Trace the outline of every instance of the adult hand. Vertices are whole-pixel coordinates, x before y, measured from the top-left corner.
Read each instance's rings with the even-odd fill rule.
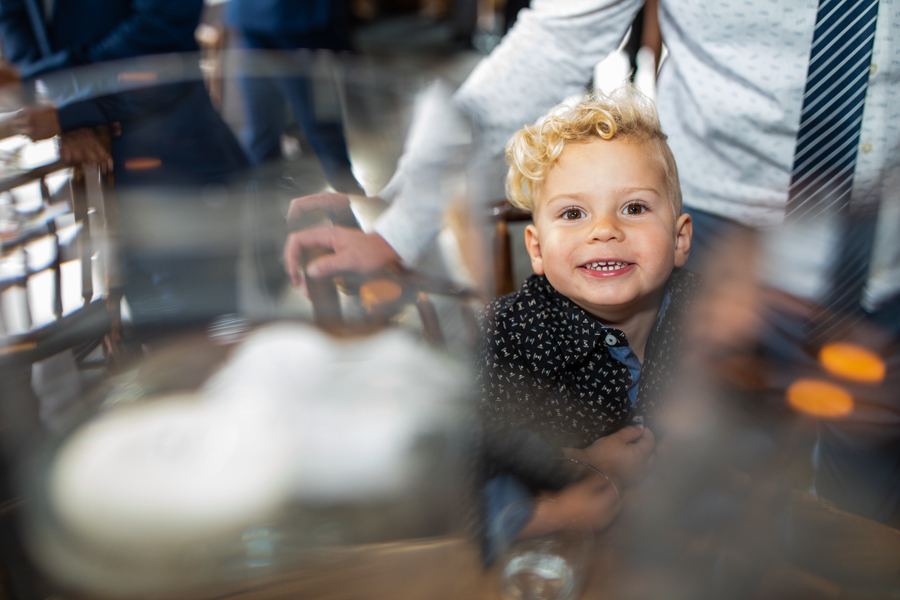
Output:
[[[0,87],[12,84],[16,84],[20,82],[21,78],[17,68],[12,64],[4,61],[0,61]]]
[[[96,132],[90,128],[83,128],[61,134],[59,142],[59,153],[62,160],[75,164],[96,164],[104,174],[113,168],[112,157]]]
[[[57,111],[55,107],[42,105],[35,105],[24,108],[17,117],[17,129],[19,133],[26,135],[34,141],[48,139],[60,134],[61,132]]]
[[[341,215],[352,214],[349,196],[344,194],[328,192],[322,192],[315,194],[296,198],[291,201],[287,217],[288,224],[294,226],[302,222],[304,215],[316,210],[324,210],[334,215]],[[335,223],[339,225],[347,223]]]
[[[581,460],[588,462],[602,471],[620,488],[636,483],[643,478],[653,461],[655,444],[655,437],[650,430],[642,426],[627,426],[614,433],[598,439],[582,451],[574,451],[572,458],[580,458],[574,454],[581,453]],[[573,451],[565,449],[567,456]]]
[[[323,246],[333,249],[334,253],[317,258],[307,265],[307,272],[310,277],[321,277],[340,272],[366,273],[378,270],[392,264],[397,264],[401,260],[399,256],[387,242],[376,233],[366,233],[360,230],[343,227],[323,226],[294,232],[289,235],[284,248],[284,261],[286,270],[296,288],[302,284],[302,276],[300,270],[300,250],[305,247]]]

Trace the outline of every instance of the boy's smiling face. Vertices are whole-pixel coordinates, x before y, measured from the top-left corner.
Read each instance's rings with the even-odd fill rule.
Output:
[[[618,323],[642,311],[658,309],[666,282],[675,266],[683,266],[688,257],[692,227],[689,214],[676,216],[667,187],[664,169],[653,143],[625,138],[606,140],[594,137],[588,141],[568,143],[540,187],[534,202],[534,223],[526,228],[526,242],[535,273],[544,274],[558,291],[602,321]]]

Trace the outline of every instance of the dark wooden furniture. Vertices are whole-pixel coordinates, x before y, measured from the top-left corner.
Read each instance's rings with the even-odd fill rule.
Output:
[[[532,217],[530,212],[515,207],[505,200],[492,206],[490,216],[494,222],[493,255],[494,267],[494,295],[499,296],[514,292],[517,288],[514,281],[511,243],[508,224],[514,222],[522,222],[531,221]]]
[[[475,315],[468,303],[480,298],[476,291],[443,279],[433,277],[400,267],[393,267],[377,272],[363,275],[348,273],[329,278],[310,278],[306,276],[306,265],[316,258],[332,251],[327,247],[304,248],[300,261],[314,313],[315,323],[328,330],[340,331],[348,327],[365,329],[383,327],[407,305],[414,304],[421,320],[425,339],[436,346],[445,346],[445,337],[440,324],[437,311],[430,299],[431,295],[451,297],[459,301],[470,336],[474,343]],[[334,212],[319,209],[308,213],[292,224],[294,231],[319,225],[337,225],[345,227],[360,227],[349,208]],[[357,298],[366,316],[364,321],[353,324],[347,323],[342,315],[339,292]]]

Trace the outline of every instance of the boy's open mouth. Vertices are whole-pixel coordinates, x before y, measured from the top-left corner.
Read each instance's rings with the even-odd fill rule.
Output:
[[[600,261],[598,262],[593,262],[582,265],[584,268],[597,271],[614,271],[628,267],[631,263],[616,261]]]

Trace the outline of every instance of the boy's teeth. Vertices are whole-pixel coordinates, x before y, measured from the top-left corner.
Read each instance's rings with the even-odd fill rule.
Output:
[[[627,263],[618,262],[614,261],[603,261],[601,262],[595,262],[584,265],[588,268],[594,270],[609,271],[616,270],[626,267]]]

